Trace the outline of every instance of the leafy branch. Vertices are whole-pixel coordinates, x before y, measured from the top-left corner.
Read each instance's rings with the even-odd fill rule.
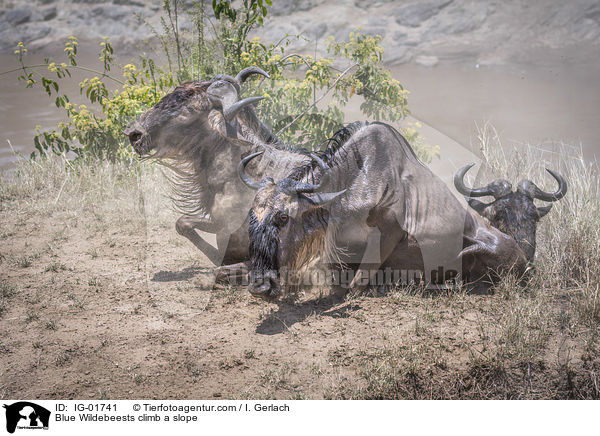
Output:
[[[297,35],[284,35],[275,44],[265,44],[258,38],[249,38],[250,32],[262,26],[272,0],[244,0],[234,3],[222,0],[213,0],[212,6],[216,22],[205,15],[204,3],[199,1],[186,11],[179,0],[163,0],[164,15],[161,19],[162,33],[151,27],[166,54],[167,66],[160,69],[151,58],[140,58],[138,65],[128,64],[120,68],[122,76],[115,76],[114,48],[106,38],[101,41],[99,58],[103,69],[80,66],[77,59],[78,43],[76,37],[70,37],[65,44],[66,62],[52,62],[48,58],[42,64],[27,65],[23,58],[27,50],[21,42],[15,51],[20,67],[0,74],[23,71],[19,78],[30,88],[39,83],[49,96],[54,97],[56,106],[65,110],[69,120],[48,131],[39,130],[33,141],[40,156],[49,151],[60,153],[71,150],[81,157],[91,154],[113,160],[131,157],[133,152],[122,132],[126,124],[155,103],[175,85],[188,80],[198,80],[222,73],[233,75],[247,66],[260,66],[270,74],[271,80],[250,80],[244,86],[246,94],[266,96],[257,109],[259,116],[286,141],[314,149],[344,124],[343,108],[355,94],[363,97],[361,108],[366,117],[393,122],[403,119],[409,112],[407,106],[407,92],[383,65],[381,38],[352,32],[348,41],[336,42],[331,38],[327,47],[327,57],[317,58],[299,53],[286,53],[293,38],[307,38]],[[74,104],[69,96],[60,93],[60,81],[70,79],[72,69],[95,74],[80,83],[80,94],[95,107]],[[437,152],[420,144],[416,129],[406,129],[407,138],[427,160]],[[181,13],[191,14],[192,28],[184,31],[179,26]],[[105,83],[109,80],[119,85],[120,89],[110,92]],[[213,35],[205,35],[207,19]],[[49,70],[54,75],[43,75],[42,68]],[[334,67],[334,60],[336,65],[348,61],[345,67]],[[331,96],[330,102],[323,104],[326,96]]]

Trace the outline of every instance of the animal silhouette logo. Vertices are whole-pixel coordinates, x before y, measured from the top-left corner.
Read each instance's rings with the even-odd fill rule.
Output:
[[[17,428],[32,429],[48,429],[51,412],[48,410],[34,403],[22,401],[23,402],[17,402],[10,405],[2,405],[6,410],[6,428],[9,433],[14,433]]]

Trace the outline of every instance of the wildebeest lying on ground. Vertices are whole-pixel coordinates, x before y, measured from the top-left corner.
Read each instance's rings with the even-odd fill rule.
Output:
[[[263,97],[251,97],[238,101],[242,83],[253,73],[268,77],[267,73],[254,66],[243,70],[235,77],[219,75],[208,81],[185,83],[164,97],[154,106],[128,125],[125,132],[138,155],[156,159],[172,170],[173,199],[176,206],[183,214],[176,222],[176,230],[191,241],[215,265],[233,265],[218,269],[221,276],[242,272],[249,257],[248,248],[247,215],[254,193],[242,184],[236,174],[236,167],[243,156],[258,150],[265,152],[249,170],[256,177],[282,177],[292,169],[309,159],[305,150],[284,144],[258,119],[252,105]],[[202,238],[195,230],[216,233],[217,249]]]
[[[454,184],[458,192],[466,196],[469,206],[483,216],[495,227],[514,238],[522,249],[528,261],[532,262],[535,254],[536,244],[536,234],[537,222],[549,212],[552,206],[535,207],[534,199],[550,202],[559,201],[567,193],[567,182],[562,176],[550,169],[546,169],[558,183],[558,190],[554,193],[544,192],[531,181],[523,180],[518,183],[517,190],[513,192],[511,183],[503,178],[495,180],[484,187],[476,188],[469,188],[464,185],[464,175],[475,164],[469,164],[460,169],[454,177]],[[475,200],[474,197],[482,197],[485,196],[494,196],[494,201],[488,204]]]
[[[250,187],[257,190],[250,214],[249,237],[252,270],[249,289],[252,294],[265,298],[273,298],[280,294],[281,272],[294,273],[319,254],[324,254],[326,261],[346,267],[350,266],[356,273],[348,287],[370,284],[365,278],[374,271],[386,269],[405,270],[419,269],[424,272],[422,280],[442,283],[461,274],[463,279],[477,284],[510,272],[522,277],[528,266],[529,253],[516,242],[524,243],[520,226],[534,226],[543,211],[536,216],[529,216],[529,203],[521,198],[496,204],[497,209],[508,209],[505,214],[519,219],[498,220],[505,230],[501,231],[479,215],[469,213],[441,180],[419,161],[409,144],[393,127],[380,123],[367,124],[355,123],[339,131],[334,137],[330,148],[313,156],[313,162],[299,166],[286,177],[276,182],[270,177],[258,182],[245,173],[245,168],[259,153],[248,156],[240,162],[238,169],[241,179]],[[523,190],[540,197],[533,184],[522,182]],[[492,183],[486,191],[468,191],[473,195],[496,192]],[[561,178],[561,188],[552,198],[558,199],[567,189]],[[499,202],[508,191],[502,191]]]

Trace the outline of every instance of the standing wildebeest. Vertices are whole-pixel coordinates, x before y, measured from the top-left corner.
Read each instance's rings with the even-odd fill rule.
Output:
[[[267,175],[281,177],[295,167],[308,159],[304,150],[285,145],[257,118],[252,105],[263,97],[252,97],[237,101],[242,83],[252,74],[260,74],[268,78],[267,73],[256,67],[248,67],[235,76],[219,75],[208,81],[185,83],[164,97],[154,106],[128,125],[124,133],[128,136],[135,151],[140,155],[157,159],[171,169],[175,204],[183,214],[176,222],[176,230],[201,250],[214,265],[233,265],[237,268],[243,268],[242,262],[248,261],[248,236],[246,219],[253,195],[240,181],[236,175],[236,167],[242,157],[257,150],[264,151],[263,158],[249,170],[256,176],[261,178]],[[217,249],[205,241],[195,230],[215,233],[217,238]],[[220,271],[225,274],[231,269],[224,267]]]
[[[249,238],[252,270],[250,293],[267,299],[279,295],[280,269],[294,271],[322,252],[335,262],[358,265],[358,271],[350,286],[365,285],[365,270],[422,268],[428,281],[427,272],[442,274],[441,280],[453,279],[455,275],[444,275],[440,268],[460,273],[474,281],[511,271],[521,276],[527,268],[527,255],[509,234],[518,234],[517,229],[508,234],[492,226],[482,216],[469,214],[442,181],[420,162],[406,140],[393,127],[380,123],[367,125],[355,123],[337,132],[333,146],[319,155],[313,155],[313,162],[299,167],[276,184],[272,178],[265,178],[259,183],[245,173],[245,168],[259,153],[244,157],[238,168],[239,175],[249,187],[258,190],[250,214]],[[506,221],[507,226],[523,225],[521,220]],[[520,207],[511,203],[506,207]]]

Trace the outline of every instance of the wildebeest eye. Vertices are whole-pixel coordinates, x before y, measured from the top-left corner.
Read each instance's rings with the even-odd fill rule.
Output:
[[[279,213],[277,219],[279,224],[281,225],[285,225],[288,221],[289,217],[287,214],[283,213]]]

